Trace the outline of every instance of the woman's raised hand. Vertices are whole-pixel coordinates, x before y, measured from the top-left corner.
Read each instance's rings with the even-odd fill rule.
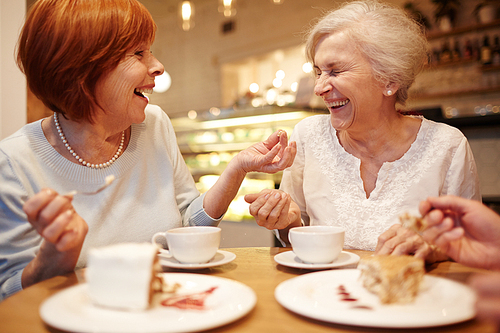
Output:
[[[286,132],[281,130],[278,130],[269,136],[266,140],[253,145],[250,147],[240,152],[236,157],[239,167],[245,172],[256,172],[275,173],[291,166],[296,154],[296,143],[292,142],[288,143],[288,138]]]

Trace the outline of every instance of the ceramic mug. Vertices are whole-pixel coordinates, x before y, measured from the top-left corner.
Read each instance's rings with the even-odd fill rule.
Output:
[[[337,259],[343,248],[344,242],[345,232],[344,228],[332,226],[310,226],[296,227],[289,230],[289,240],[296,256],[305,263],[320,264],[330,263]]]
[[[220,227],[198,226],[192,227],[183,227],[171,229],[165,232],[159,232],[154,234],[152,238],[152,242],[161,248],[164,247],[160,244],[166,243],[169,250],[162,250],[163,254],[173,256],[178,262],[186,264],[196,264],[205,263],[211,260],[215,255],[220,246],[221,232]],[[163,242],[159,244],[158,240],[163,238]]]

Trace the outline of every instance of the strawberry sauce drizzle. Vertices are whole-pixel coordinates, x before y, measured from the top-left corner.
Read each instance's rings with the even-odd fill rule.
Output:
[[[358,301],[358,299],[351,296],[351,294],[346,290],[345,286],[341,285],[338,288],[338,295],[341,296],[341,301],[346,302],[352,302],[354,303]],[[372,310],[372,308],[368,306],[364,305],[353,304],[352,308],[361,309]]]
[[[205,301],[207,297],[215,291],[219,287],[214,287],[202,292],[192,294],[184,295],[173,296],[161,302],[161,305],[169,307],[176,307],[180,309],[184,309],[203,310],[205,309]]]

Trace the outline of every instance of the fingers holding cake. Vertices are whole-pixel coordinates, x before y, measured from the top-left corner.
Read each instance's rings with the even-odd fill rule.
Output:
[[[429,198],[426,200],[421,202],[419,207],[420,212],[426,221],[428,227],[421,233],[425,241],[440,247],[445,247],[450,242],[458,239],[464,235],[464,231],[462,227],[458,225],[456,215],[449,210],[434,207],[435,205],[439,206],[439,202],[437,202],[435,198]]]
[[[437,246],[441,248],[445,248],[450,242],[457,240],[464,235],[464,229],[461,227],[455,227],[453,219],[449,217],[446,217],[441,220],[441,222],[432,226],[425,230],[422,234],[424,240],[429,243]]]
[[[416,232],[404,227],[400,224],[396,224],[392,226],[385,232],[378,237],[377,248],[376,246],[375,254],[384,255],[391,254],[395,255],[416,254],[418,253],[418,257],[425,257],[431,252],[431,248],[425,242]]]

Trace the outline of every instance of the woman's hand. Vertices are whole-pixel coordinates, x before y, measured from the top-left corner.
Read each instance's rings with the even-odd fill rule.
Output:
[[[30,262],[23,272],[22,282],[24,287],[53,276],[64,274],[73,270],[76,264],[88,230],[87,224],[75,211],[72,204],[72,197],[59,195],[54,191],[50,189],[43,189],[31,198],[24,204],[23,209],[27,215],[29,223],[34,227],[44,240],[34,260]]]
[[[226,212],[231,202],[236,195],[244,178],[248,172],[258,172],[275,173],[284,169],[292,165],[296,152],[296,143],[292,141],[289,145],[286,132],[279,130],[271,135],[267,140],[253,145],[237,154],[230,162],[215,184],[207,193],[204,200],[204,208],[207,214],[216,219]]]
[[[285,131],[279,130],[270,135],[265,141],[255,144],[239,153],[235,158],[238,166],[244,173],[253,172],[275,173],[291,166],[296,154],[296,143],[292,142],[288,143],[287,135]]]
[[[399,224],[396,224],[392,226],[385,232],[378,237],[378,241],[375,253],[382,255],[386,254],[401,255],[414,254],[415,257],[425,259],[429,257],[433,250],[429,244],[425,242],[421,236],[414,232],[408,229],[403,227]]]
[[[50,189],[44,189],[24,203],[23,209],[27,215],[29,222],[45,240],[53,244],[58,251],[63,252],[69,251],[76,248],[81,248],[88,229],[86,222],[76,213],[72,205],[72,197],[59,195],[54,191]]]
[[[469,266],[491,269],[500,269],[500,258],[498,254],[500,250],[500,216],[480,202],[453,196],[445,196],[437,198],[432,197],[420,203],[419,209],[427,224],[427,228],[421,233],[426,241],[435,245],[444,253],[456,261]]]
[[[291,199],[289,194],[279,190],[274,190],[266,189],[257,194],[249,194],[245,195],[245,201],[250,203],[249,212],[255,219],[258,225],[266,228],[270,230],[279,229],[284,229],[288,227],[292,224],[296,224],[297,218],[300,226],[300,213],[298,207]]]

